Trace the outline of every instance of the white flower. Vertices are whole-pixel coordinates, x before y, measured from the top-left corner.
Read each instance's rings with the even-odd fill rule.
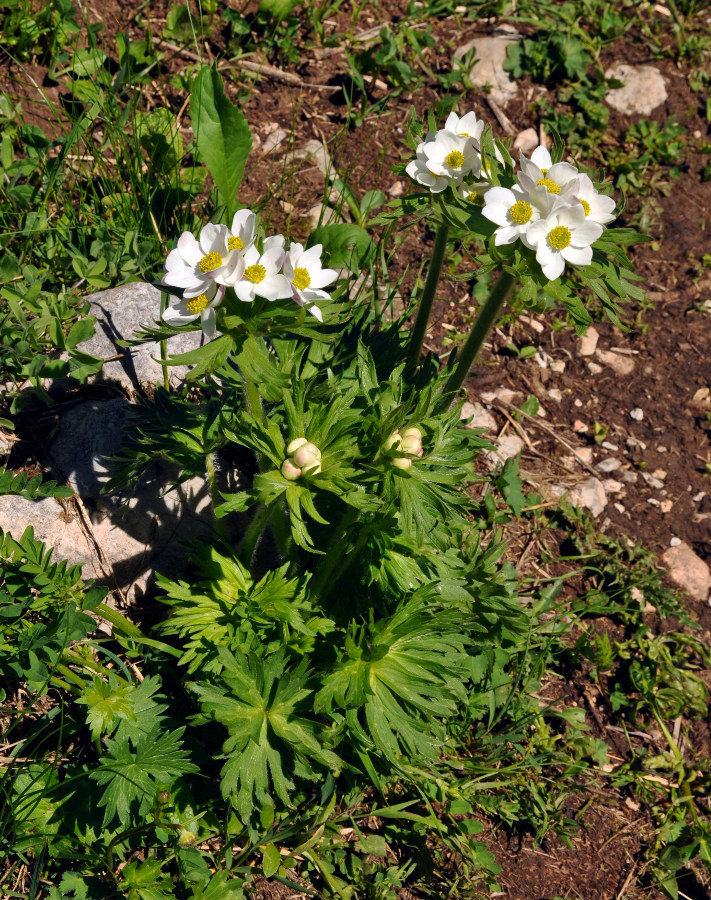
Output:
[[[248,247],[254,243],[256,226],[256,215],[248,209],[242,209],[235,213],[229,235],[228,240],[228,249],[232,251],[236,250],[242,253]]]
[[[322,312],[316,304],[317,300],[329,301],[331,295],[321,289],[333,281],[339,276],[336,270],[322,268],[321,262],[322,244],[317,244],[305,251],[301,243],[292,243],[284,258],[282,266],[284,274],[291,284],[292,296],[296,303],[307,308],[319,321],[323,321]]]
[[[200,317],[202,329],[207,337],[211,339],[215,334],[215,309],[223,300],[225,288],[210,281],[203,293],[189,298],[185,296],[177,302],[175,306],[170,306],[163,311],[162,317],[165,322],[174,326],[179,326],[190,323]]]
[[[584,174],[580,174],[571,185],[566,188],[563,196],[574,205],[578,202],[582,205],[588,221],[604,225],[614,220],[615,216],[613,212],[616,205],[614,199],[596,191],[590,178]]]
[[[534,197],[517,185],[513,185],[511,189],[495,186],[485,192],[482,213],[485,217],[499,226],[494,233],[496,246],[509,244],[522,237],[533,225],[550,211],[550,203],[538,191]]]
[[[472,172],[477,177],[481,168],[481,159],[477,143],[474,139],[461,135],[457,135],[445,130],[439,130],[433,141],[424,143],[423,152],[427,159],[427,168],[436,175],[442,176],[457,183]]]
[[[530,192],[534,185],[546,189],[548,193],[558,195],[579,174],[577,169],[569,163],[561,162],[553,164],[550,153],[546,147],[540,146],[533,151],[530,161],[521,153],[520,158],[521,172],[519,180],[524,189]]]
[[[179,238],[176,248],[169,253],[165,263],[165,275],[163,279],[165,284],[183,289],[183,296],[188,298],[195,297],[205,292],[214,279],[211,273],[223,265],[223,260],[228,251],[227,246],[228,231],[225,225],[208,224],[201,230],[199,242],[190,232],[184,232]]]
[[[221,280],[233,287],[238,298],[244,302],[253,302],[255,295],[271,301],[290,298],[292,294],[292,287],[290,282],[284,275],[279,273],[284,257],[284,239],[281,235],[265,238],[262,255],[253,243],[238,255],[234,268],[228,273],[223,271]]]
[[[450,113],[445,123],[444,130],[456,135],[472,138],[478,142],[480,140],[485,124],[482,120],[477,120],[476,114],[471,111],[460,117],[454,112]]]
[[[547,217],[536,222],[521,236],[523,243],[530,248],[536,250],[536,258],[546,278],[553,281],[563,273],[566,261],[575,265],[589,265],[592,259],[592,249],[590,245],[602,235],[603,225],[587,220],[582,205],[578,204],[574,206],[557,208]]]
[[[406,172],[412,180],[430,189],[431,193],[439,193],[444,190],[449,186],[450,182],[448,178],[436,174],[429,168],[428,159],[424,152],[425,146],[435,140],[435,135],[428,133],[424,141],[419,144],[416,149],[416,158],[406,165]]]

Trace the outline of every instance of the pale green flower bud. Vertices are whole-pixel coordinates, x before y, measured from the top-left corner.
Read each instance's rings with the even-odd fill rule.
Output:
[[[392,464],[396,467],[402,470],[408,470],[412,465],[412,460],[408,458],[404,457],[397,457],[392,460]]]
[[[292,461],[303,470],[309,469],[320,463],[321,453],[319,449],[311,442],[303,442],[295,451],[291,451],[290,454]]]
[[[283,477],[289,481],[294,481],[300,477],[301,473],[301,469],[295,465],[293,463],[291,459],[287,459],[282,463],[281,470]]]
[[[301,447],[308,443],[307,439],[304,437],[298,437],[300,438],[293,439],[288,445],[286,449],[287,455],[291,456]]]
[[[422,433],[417,427],[411,427],[402,432],[402,437],[401,448],[403,452],[414,455],[423,456],[422,437]]]
[[[382,446],[383,451],[388,451],[394,448],[396,449],[400,449],[401,435],[399,431],[395,431],[386,439]]]
[[[192,830],[182,829],[179,834],[179,844],[181,848],[187,848],[191,846],[195,843],[197,836]]]

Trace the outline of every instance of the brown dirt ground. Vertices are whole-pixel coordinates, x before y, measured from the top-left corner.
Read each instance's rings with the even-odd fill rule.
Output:
[[[539,398],[547,418],[521,426],[527,439],[521,467],[535,484],[568,483],[588,477],[586,469],[561,461],[571,454],[559,438],[573,446],[592,446],[596,462],[606,456],[620,457],[623,471],[665,472],[663,489],[650,488],[641,477],[612,497],[599,524],[603,530],[628,535],[661,554],[674,535],[689,543],[700,557],[711,563],[711,478],[705,464],[711,459],[709,403],[692,399],[699,389],[711,387],[711,313],[699,308],[711,295],[711,273],[691,264],[710,250],[704,229],[711,214],[711,184],[700,180],[706,157],[694,151],[692,140],[680,180],[672,184],[670,196],[657,198],[662,210],[656,242],[633,250],[636,270],[644,276],[653,306],[623,331],[606,322],[596,323],[602,349],[616,349],[634,363],[631,373],[620,377],[607,367],[594,375],[577,352],[575,335],[569,330],[555,331],[551,315],[540,333],[519,324],[501,324],[466,385],[471,400],[502,385]],[[266,76],[255,80],[235,63],[224,68],[229,93],[253,84],[243,111],[262,143],[278,125],[291,135],[272,152],[261,156],[257,147],[246,172],[242,201],[249,204],[262,200],[269,185],[284,181],[280,195],[268,194],[262,213],[274,228],[293,224],[324,196],[324,179],[318,169],[293,160],[293,152],[313,138],[326,142],[335,168],[345,173],[358,196],[374,187],[394,194],[409,187],[391,169],[408,154],[402,140],[411,105],[421,114],[434,107],[441,89],[427,78],[416,94],[392,98],[384,115],[367,117],[363,128],[344,132],[347,110],[341,86],[346,79],[343,53],[305,51],[298,65],[284,68],[304,81],[298,88]],[[612,790],[600,794],[581,817],[582,827],[568,847],[554,837],[535,847],[532,837],[489,828],[483,836],[504,869],[499,878],[503,896],[520,900],[573,897],[595,900],[658,898],[662,895],[638,881],[648,822],[640,819],[632,799]],[[709,127],[686,80],[687,72],[666,61],[655,60],[668,79],[669,99],[650,117],[661,123],[674,114],[692,135],[707,138]],[[19,73],[5,58],[0,63],[0,89],[23,98],[27,120],[47,126],[46,114],[30,81],[36,81],[55,103],[61,93],[40,65],[28,64]],[[442,354],[452,328],[464,327],[472,308],[467,286],[443,282],[428,347]],[[425,51],[424,62],[436,73],[450,70],[452,49],[487,30],[487,23],[451,18],[432,23],[436,47]],[[107,0],[99,11],[89,5],[91,20],[105,23],[104,41],[112,49],[116,31],[127,29],[137,39],[143,35],[133,22],[138,3]],[[409,290],[432,237],[423,226],[411,231],[393,264],[393,278],[406,271],[402,292]],[[513,357],[505,346],[510,340],[519,346],[532,343],[567,366],[562,374]],[[517,131],[539,124],[529,114],[536,87],[524,82],[520,95],[505,108]],[[366,11],[357,22],[357,33],[386,21],[396,22],[405,14],[406,0],[391,0],[379,6],[377,19]],[[609,61],[650,62],[647,50],[630,35],[608,51]],[[493,122],[494,117],[483,92],[468,94],[460,104]],[[689,607],[710,640],[711,608],[692,600]],[[338,12],[327,25],[333,35],[351,30],[351,13]],[[605,453],[592,439],[595,421],[607,427],[606,440],[619,448]],[[283,898],[291,893],[275,884],[256,888],[254,897]],[[160,30],[167,6],[151,3],[150,18],[155,34]],[[155,104],[167,104],[177,113],[186,98],[176,90]],[[189,51],[175,55],[169,65],[175,72],[194,62]],[[204,44],[206,58],[221,56],[220,38]],[[693,878],[683,888],[694,899],[707,895]],[[609,133],[616,136],[629,124],[613,114]],[[586,704],[582,686],[571,690],[577,704]],[[629,412],[638,406],[645,414],[640,422],[630,418]],[[495,411],[502,428],[509,427],[503,408]],[[695,733],[701,744],[709,742],[701,723]],[[560,403],[550,397],[551,387],[562,392]],[[631,435],[644,444],[631,448],[626,442]],[[379,100],[383,91],[375,85],[370,99]],[[634,201],[623,218],[628,221],[635,215]],[[183,135],[191,136],[187,119]]]

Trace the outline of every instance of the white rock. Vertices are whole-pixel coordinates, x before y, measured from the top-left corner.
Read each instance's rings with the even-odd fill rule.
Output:
[[[97,319],[95,336],[78,346],[81,351],[106,358],[113,358],[89,381],[117,381],[130,391],[140,391],[142,385],[154,385],[164,379],[161,365],[154,360],[160,358],[160,342],[151,342],[128,348],[118,346],[117,341],[132,338],[142,325],[153,326],[160,318],[161,292],[150,284],[137,282],[128,284],[89,296],[90,312]],[[168,338],[168,356],[176,355],[199,347],[204,337],[200,330]],[[177,386],[188,372],[188,368],[184,366],[168,366],[170,385]]]
[[[513,151],[520,151],[527,155],[537,147],[539,143],[539,137],[537,131],[533,128],[528,128],[516,135],[512,148]]]
[[[670,499],[666,499],[661,502],[660,505],[661,512],[665,514],[671,511],[673,507],[673,501]]]
[[[306,216],[310,222],[312,230],[314,230],[321,225],[338,224],[345,222],[345,218],[331,207],[320,204],[316,204],[307,212]]]
[[[496,440],[496,450],[487,454],[490,461],[494,464],[504,462],[508,459],[517,456],[522,450],[524,446],[523,440],[515,434],[506,434]]]
[[[619,459],[613,457],[602,460],[597,464],[596,468],[602,472],[609,473],[615,471],[621,467],[622,463]]]
[[[388,194],[393,197],[397,197],[402,196],[405,192],[405,188],[403,182],[398,180],[393,183],[387,191]]]
[[[316,139],[311,139],[304,146],[295,152],[294,157],[297,159],[303,159],[313,165],[327,178],[332,172],[332,165],[329,153],[327,149],[322,142]]]
[[[583,402],[578,398],[577,397],[574,401],[574,405],[576,408],[580,408],[583,406]]]
[[[562,360],[553,360],[550,364],[550,370],[557,374],[561,374],[565,371],[566,363]]]
[[[604,441],[601,443],[601,447],[615,453],[619,449],[618,445],[612,443],[608,441]]]
[[[624,505],[618,502],[614,502],[616,503],[613,503],[613,507],[621,514],[625,512],[625,509]]]
[[[671,547],[675,547],[680,546],[682,542],[680,538],[673,536],[670,540],[670,545]]]
[[[523,394],[521,392],[512,390],[508,388],[499,388],[494,391],[481,393],[481,399],[486,403],[492,403],[498,400],[506,404],[512,404],[523,398]]]
[[[288,135],[288,133],[283,129],[278,126],[269,133],[260,150],[260,156],[264,156],[275,151]]]
[[[634,359],[630,356],[609,350],[604,350],[597,348],[594,355],[606,366],[612,368],[615,373],[621,376],[625,376],[629,375],[634,371],[635,365]]]
[[[595,519],[601,514],[607,504],[607,496],[602,482],[597,477],[592,477],[584,482],[575,486],[568,494],[568,500],[572,505],[588,509]]]
[[[592,447],[586,446],[583,446],[574,448],[573,452],[578,459],[588,465],[591,465],[593,461],[593,451]]]
[[[563,396],[561,390],[555,388],[548,391],[548,396],[553,400],[558,403],[562,402]]]
[[[506,59],[508,46],[519,38],[510,34],[503,34],[498,36],[476,38],[459,47],[455,52],[454,57],[461,60],[472,48],[476,51],[474,64],[468,73],[467,80],[473,85],[479,87],[490,87],[490,97],[497,103],[504,105],[518,92],[518,87],[503,66]]]
[[[615,109],[623,114],[646,116],[666,101],[667,95],[665,80],[660,71],[652,66],[632,66],[622,63],[616,63],[605,72],[606,77],[624,82],[624,86],[609,91],[605,97],[606,102]]]
[[[706,491],[701,491],[692,497],[693,502],[697,503],[701,501],[706,495]]]
[[[629,435],[626,439],[626,443],[631,449],[635,449],[646,450],[647,446],[646,443],[638,439],[633,435]],[[630,412],[631,417],[634,418],[636,417],[631,414]]]
[[[460,417],[464,424],[464,427],[470,429],[484,429],[487,431],[495,431],[497,428],[497,422],[493,415],[479,403],[475,403],[465,402],[462,406],[460,412]]]
[[[664,487],[664,483],[661,479],[655,478],[652,474],[645,472],[641,473],[643,479],[649,487],[655,490],[659,490]]]
[[[587,361],[587,367],[590,373],[594,376],[599,375],[603,371],[603,367],[596,363],[592,361]]]
[[[640,408],[634,408],[629,412],[629,416],[635,421],[642,421],[644,417],[644,411]]]
[[[578,346],[577,351],[579,356],[592,356],[596,350],[599,338],[599,333],[591,324],[587,329],[586,333],[578,340]]]
[[[711,571],[708,566],[692,549],[688,544],[683,542],[667,550],[662,557],[663,564],[668,567],[669,577],[678,585],[689,593],[694,598],[701,601],[707,601],[711,587]]]
[[[614,479],[608,478],[603,481],[603,487],[607,493],[619,493],[623,491],[624,487],[622,483]]]
[[[638,473],[633,469],[629,469],[624,471],[620,475],[622,481],[629,484],[633,484],[637,483],[638,479]]]

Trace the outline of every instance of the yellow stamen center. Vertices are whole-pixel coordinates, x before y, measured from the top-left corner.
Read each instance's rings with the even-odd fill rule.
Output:
[[[578,198],[584,210],[586,218],[588,215],[589,217],[590,211],[590,203],[582,198]]]
[[[259,264],[255,264],[246,268],[244,272],[244,278],[249,281],[256,284],[262,282],[266,276],[266,271],[265,267]]]
[[[450,152],[445,159],[446,164],[451,168],[459,168],[465,163],[465,157],[459,150],[455,150]]]
[[[536,182],[537,186],[545,186],[548,193],[556,194],[560,194],[560,186],[551,180],[546,178],[543,178]]]
[[[571,239],[571,231],[565,226],[557,226],[548,233],[548,243],[556,250],[561,250],[569,246]]]
[[[303,290],[309,287],[311,280],[307,269],[300,267],[294,268],[294,276],[292,280],[292,283],[297,290]]]
[[[192,314],[198,314],[200,313],[209,306],[209,299],[204,293],[187,301],[186,305],[188,310]]]
[[[472,191],[467,194],[465,199],[470,202],[476,203],[483,206],[484,200],[483,195],[476,191]]]
[[[544,177],[547,175],[548,169],[544,168],[545,169],[541,169],[541,172]]]
[[[231,251],[236,249],[236,250],[240,251],[244,249],[244,244],[241,238],[237,236],[233,236],[228,239],[228,249]]]
[[[198,266],[201,272],[206,273],[218,268],[222,265],[222,258],[220,254],[214,251],[212,251],[201,259]]]
[[[530,220],[533,210],[531,205],[524,201],[518,201],[509,209],[509,214],[513,222],[518,225],[522,225],[526,223]]]

